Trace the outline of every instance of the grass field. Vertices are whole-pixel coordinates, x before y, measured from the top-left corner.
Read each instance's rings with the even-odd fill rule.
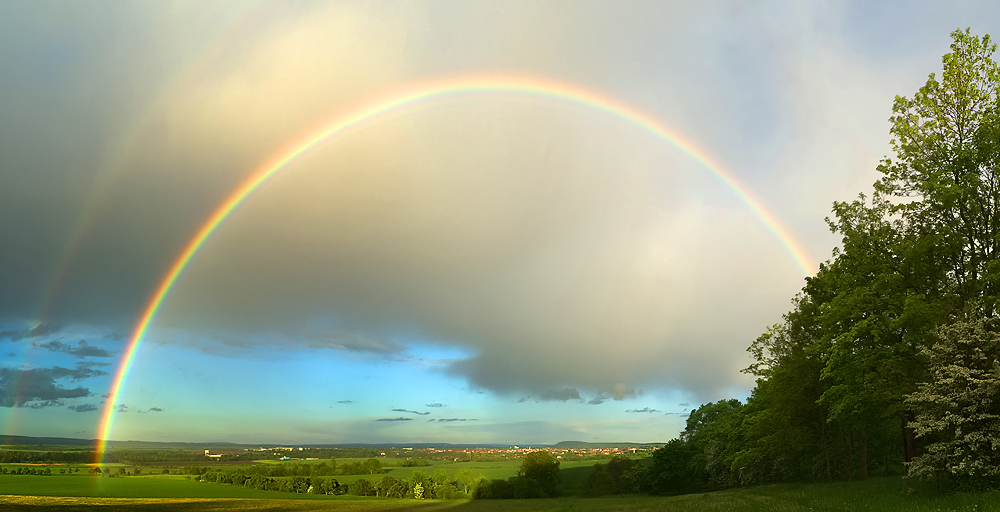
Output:
[[[163,475],[116,478],[96,477],[82,474],[69,476],[0,475],[0,494],[13,494],[60,497],[171,498],[260,498],[309,499],[323,498],[321,496],[292,494],[269,491],[262,491],[227,485],[198,482],[179,476]]]
[[[642,512],[649,511],[679,512],[694,511],[717,512],[780,512],[831,511],[888,512],[904,511],[925,512],[951,511],[972,512],[1000,510],[1000,492],[943,495],[913,487],[910,482],[897,478],[881,478],[858,482],[845,482],[830,484],[786,484],[673,497],[628,496],[601,498],[566,498],[531,500],[424,501],[391,499],[311,496],[247,490],[214,484],[203,484],[176,478],[96,478],[90,485],[106,485],[98,496],[69,480],[91,480],[79,477],[52,477],[8,476],[0,480],[0,494],[31,494],[35,490],[18,484],[29,484],[31,480],[48,481],[36,485],[49,496],[22,496],[0,495],[0,510],[56,510],[64,512],[97,510],[212,511],[260,510],[265,511],[385,511],[389,510],[475,512],[511,511],[515,512],[600,511]],[[71,488],[60,494],[53,494],[53,488],[64,484],[77,485],[77,492],[89,492],[73,498]],[[139,497],[143,493],[161,493],[159,498]]]

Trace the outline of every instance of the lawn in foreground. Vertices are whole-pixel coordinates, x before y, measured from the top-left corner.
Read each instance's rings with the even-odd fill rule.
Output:
[[[486,500],[460,501],[365,498],[349,500],[338,497],[316,500],[276,499],[165,499],[156,500],[11,496],[0,496],[0,510],[57,510],[65,512],[88,511],[111,506],[116,510],[193,511],[221,511],[254,510],[280,511],[333,510],[346,512],[404,510],[470,512],[514,511],[533,512],[577,511],[668,512],[704,511],[709,512],[759,512],[843,511],[878,512],[913,511],[920,512],[953,511],[972,512],[1000,510],[1000,492],[943,495],[912,487],[911,482],[896,478],[879,478],[860,482],[845,482],[830,484],[785,484],[672,497],[628,496],[600,498],[569,498],[526,500]]]

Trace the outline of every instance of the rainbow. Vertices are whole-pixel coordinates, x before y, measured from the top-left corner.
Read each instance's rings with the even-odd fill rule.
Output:
[[[242,202],[268,179],[303,155],[331,138],[371,121],[403,109],[428,102],[468,96],[505,94],[543,98],[595,110],[640,128],[672,145],[708,171],[745,205],[787,250],[805,276],[815,273],[813,262],[775,215],[728,171],[692,142],[654,118],[614,99],[572,84],[533,77],[501,76],[471,76],[431,81],[396,89],[337,112],[290,140],[252,172],[215,210],[185,246],[155,290],[131,336],[114,375],[98,428],[98,457],[105,451],[114,421],[119,398],[144,336],[168,294],[193,257],[217,228]]]

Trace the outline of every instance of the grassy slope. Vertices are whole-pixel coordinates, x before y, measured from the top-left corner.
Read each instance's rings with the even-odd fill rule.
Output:
[[[983,511],[1000,510],[1000,492],[945,495],[911,489],[909,482],[894,478],[882,478],[859,482],[846,482],[831,484],[799,484],[777,485],[702,494],[672,497],[627,496],[591,499],[583,498],[565,498],[542,500],[419,501],[369,498],[321,497],[316,500],[288,499],[300,496],[258,491],[272,499],[199,499],[177,498],[169,500],[0,496],[0,510],[31,510],[88,511],[113,505],[115,510],[205,511],[267,510],[272,511],[324,510],[351,511],[413,510],[466,512],[521,511],[611,511],[634,512],[655,511],[758,512],[841,511],[879,512]],[[203,491],[213,487],[226,487],[174,479],[160,480],[159,484],[179,484],[170,493],[180,497],[182,489]],[[16,476],[23,480],[55,480],[59,477]],[[11,480],[0,480],[0,489],[10,489]],[[100,479],[126,483],[143,479]]]
[[[59,510],[65,512],[112,507],[117,510],[206,511],[267,510],[271,511],[328,510],[345,511],[420,510],[450,510],[454,512],[533,511],[621,511],[626,512],[660,511],[753,512],[844,511],[875,512],[910,511],[922,512],[951,511],[976,512],[1000,509],[1000,492],[943,495],[912,487],[910,482],[896,478],[877,478],[862,482],[775,485],[675,497],[624,496],[601,498],[563,498],[544,500],[427,501],[299,495],[243,489],[224,485],[200,483],[175,477],[123,478],[0,476],[0,510]],[[2,496],[14,492],[31,496]]]

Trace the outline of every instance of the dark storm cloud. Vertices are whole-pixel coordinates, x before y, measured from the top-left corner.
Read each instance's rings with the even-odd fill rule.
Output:
[[[374,421],[385,422],[393,422],[406,421],[410,421],[414,418],[402,417],[399,417],[395,418],[383,418],[377,419]]]
[[[96,405],[92,404],[81,404],[79,405],[67,406],[67,408],[76,412],[90,412],[98,410],[100,408]]]
[[[79,358],[90,357],[113,357],[111,353],[104,349],[90,345],[84,340],[80,340],[76,346],[62,343],[58,341],[52,341],[35,345],[54,352],[61,352],[69,354]]]
[[[728,202],[716,212],[701,190],[674,195],[662,180],[662,168],[684,181],[692,162],[682,156],[661,157],[662,142],[636,143],[639,127],[607,129],[601,116],[579,116],[574,107],[545,109],[515,102],[498,111],[492,106],[409,113],[405,123],[387,123],[358,133],[341,153],[317,152],[254,195],[215,233],[172,291],[148,338],[171,342],[159,328],[246,345],[326,347],[353,353],[391,356],[407,350],[393,335],[408,330],[453,343],[478,355],[449,365],[449,372],[478,388],[502,394],[566,402],[622,382],[635,386],[642,378],[663,385],[712,390],[730,388],[740,377],[743,351],[708,349],[736,329],[759,328],[764,299],[747,301],[733,290],[763,290],[759,283],[784,282],[780,247],[759,243],[758,234],[727,222]],[[274,30],[254,31],[256,37],[227,41],[213,24],[189,23],[203,8],[183,3],[173,7],[151,4],[108,11],[75,4],[40,17],[27,5],[1,20],[0,146],[0,219],[18,219],[0,224],[0,318],[27,321],[44,309],[47,318],[126,333],[176,255],[220,201],[274,150],[320,116],[422,77],[414,62],[440,71],[439,50],[415,46],[406,34],[432,30],[434,19],[402,16],[387,7],[338,8],[313,5],[287,11]],[[520,62],[550,41],[550,32],[526,3],[515,17],[527,38],[501,52],[503,62]],[[760,247],[767,265],[744,264],[763,269],[750,275],[725,263],[733,247]],[[566,27],[567,47],[592,44],[591,35]],[[574,74],[583,84],[600,88],[603,72]],[[727,323],[703,318],[734,305],[750,312],[727,313]],[[709,276],[686,277],[695,266],[718,269]],[[352,16],[374,21],[358,33]],[[686,218],[698,225],[730,228],[687,230]],[[693,338],[677,324],[705,332]],[[535,69],[548,73],[551,63],[542,59]],[[221,27],[239,17],[219,15]],[[208,53],[211,65],[192,66]],[[205,50],[217,35],[225,44]],[[314,326],[334,324],[328,333]]]
[[[5,338],[14,341],[20,341],[27,338],[32,338],[49,335],[58,332],[61,328],[51,323],[47,322],[43,322],[32,328],[17,329],[0,331],[0,339]]]
[[[20,369],[10,367],[0,368],[0,406],[7,407],[30,407],[34,408],[54,405],[58,405],[57,401],[62,399],[87,397],[91,395],[90,389],[84,387],[66,388],[56,382],[65,379],[72,381],[108,374],[102,371],[78,366],[75,370],[56,366],[51,368]]]
[[[429,412],[420,412],[411,410],[399,409],[392,409],[392,412],[405,412],[423,416],[429,415],[431,413]]]

